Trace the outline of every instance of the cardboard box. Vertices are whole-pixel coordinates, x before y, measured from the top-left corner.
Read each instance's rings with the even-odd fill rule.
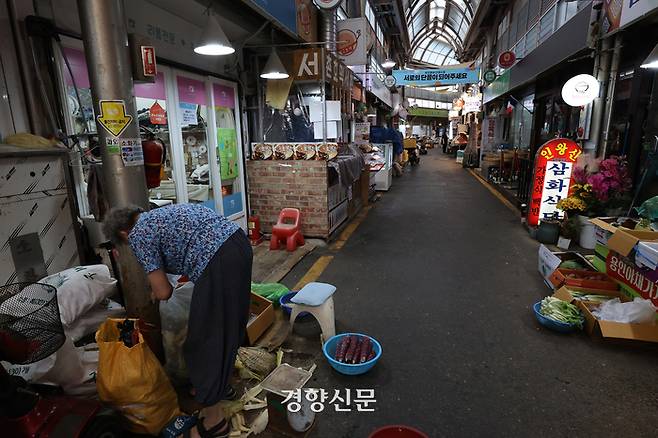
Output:
[[[620,228],[630,230],[634,229],[638,222],[637,220],[628,218],[623,221],[620,226],[614,224],[620,219],[616,217],[600,217],[589,220],[590,222],[596,226],[596,239],[598,244],[605,246],[610,237]]]
[[[617,290],[613,291],[612,290],[590,289],[572,288],[565,286],[561,286],[553,295],[554,297],[570,303],[574,303],[581,300],[576,299],[571,291],[583,292],[598,295],[602,295],[609,296],[615,298],[619,298],[623,301],[628,301],[628,298],[624,294]]]
[[[585,330],[592,336],[600,336],[605,339],[619,339],[652,342],[658,342],[658,325],[650,324],[642,324],[622,323],[610,321],[599,320],[592,314],[591,310],[598,306],[588,302],[578,301],[576,304],[582,312],[585,318]],[[621,301],[629,301],[623,294],[620,298]]]
[[[598,290],[610,290],[614,291],[619,289],[619,285],[605,274],[597,271],[576,270],[557,268],[550,277],[551,284],[557,289],[563,286],[585,290],[595,289]]]
[[[256,341],[274,322],[274,308],[272,302],[252,292],[251,294],[250,313],[250,318],[247,327],[247,334],[250,345],[253,345]]]
[[[552,296],[576,305],[580,309],[584,316],[585,320],[585,330],[591,336],[606,338],[631,340],[653,342],[658,342],[658,325],[648,324],[639,324],[621,323],[610,321],[599,320],[592,314],[592,310],[599,305],[588,301],[579,300],[575,299],[571,292],[571,288],[562,287]],[[620,299],[624,303],[633,300],[620,291],[598,290],[585,290],[594,294],[605,295]]]
[[[658,232],[648,231],[627,230],[619,227],[616,232],[608,239],[607,248],[624,256],[629,256],[639,241],[658,241]]]
[[[554,288],[550,282],[550,278],[553,273],[563,261],[576,260],[585,267],[591,269],[592,271],[596,271],[596,267],[580,254],[575,252],[558,252],[554,253],[543,244],[539,246],[538,257],[538,269],[543,278],[545,283],[550,289]]]
[[[652,300],[653,304],[658,306],[658,282],[655,277],[655,272],[641,269],[631,259],[622,256],[614,251],[610,251],[606,260],[606,271],[610,278],[619,283],[625,293],[630,296],[634,297],[638,296],[643,298]]]

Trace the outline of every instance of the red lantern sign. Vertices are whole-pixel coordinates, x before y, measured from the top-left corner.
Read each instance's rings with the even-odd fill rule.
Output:
[[[535,160],[535,166],[530,203],[527,216],[527,223],[531,226],[537,226],[541,220],[551,218],[556,214],[561,217],[562,213],[556,208],[558,201],[568,196],[572,183],[571,177],[573,168],[578,158],[583,153],[579,145],[570,139],[559,138],[548,141],[538,150]]]
[[[516,56],[514,52],[510,51],[504,51],[506,52],[501,53],[499,57],[498,63],[501,68],[508,68],[513,66],[516,61]]]
[[[149,114],[150,122],[155,125],[167,125],[167,119],[166,112],[162,106],[156,101],[149,109]]]

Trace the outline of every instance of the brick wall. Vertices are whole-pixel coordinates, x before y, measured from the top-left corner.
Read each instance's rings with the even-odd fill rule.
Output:
[[[327,164],[323,161],[270,161],[248,160],[247,165],[247,172],[249,192],[250,208],[260,219],[263,231],[269,233],[278,216],[281,209],[286,207],[297,208],[302,212],[302,231],[305,236],[327,238],[328,234],[327,175]]]

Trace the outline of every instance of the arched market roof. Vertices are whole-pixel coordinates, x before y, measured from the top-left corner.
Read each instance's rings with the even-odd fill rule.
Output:
[[[404,0],[405,6],[405,16],[411,43],[411,56],[412,60],[420,63],[436,65],[444,65],[457,64],[457,54],[462,50],[463,40],[471,24],[479,0]]]

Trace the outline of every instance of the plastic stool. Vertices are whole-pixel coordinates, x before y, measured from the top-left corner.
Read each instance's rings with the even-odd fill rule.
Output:
[[[322,341],[323,343],[335,335],[335,320],[333,294],[336,290],[335,286],[324,283],[317,283],[313,282],[306,285],[293,297],[289,305],[291,306],[290,331],[292,331],[295,320],[300,313],[307,312],[314,316],[319,323],[322,331]]]
[[[298,245],[303,246],[305,242],[301,230],[301,214],[299,210],[294,208],[285,208],[280,211],[277,223],[272,228],[272,235],[270,245],[270,250],[275,250],[279,249],[279,242],[285,240],[287,251],[292,252],[296,250]],[[293,221],[291,223],[286,221]]]

